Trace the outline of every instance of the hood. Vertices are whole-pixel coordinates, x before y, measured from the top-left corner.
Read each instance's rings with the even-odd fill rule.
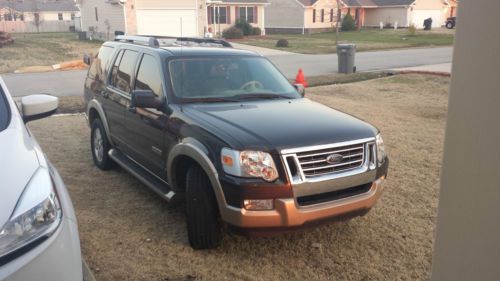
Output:
[[[26,186],[33,175],[40,165],[35,148],[36,145],[20,118],[20,117],[14,114],[9,126],[4,130],[0,132],[0,216],[0,229],[4,226],[12,214],[16,205]]]
[[[236,149],[256,149],[268,151],[325,144],[375,137],[377,131],[373,126],[350,115],[338,111],[308,99],[303,98],[290,100],[272,100],[235,103],[201,104],[191,104],[182,108],[189,117],[220,136]]]

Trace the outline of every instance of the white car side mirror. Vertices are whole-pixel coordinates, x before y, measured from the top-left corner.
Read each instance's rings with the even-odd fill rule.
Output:
[[[28,123],[27,122],[47,117],[55,113],[58,107],[58,98],[53,96],[42,94],[34,95],[26,96],[21,99],[21,103],[24,123]]]

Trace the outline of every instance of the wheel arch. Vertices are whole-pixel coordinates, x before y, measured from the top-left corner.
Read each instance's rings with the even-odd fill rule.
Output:
[[[193,164],[199,165],[205,172],[209,179],[219,207],[221,214],[223,214],[226,207],[226,201],[218,177],[218,172],[208,156],[208,151],[205,146],[195,139],[187,138],[180,143],[174,146],[169,154],[167,162],[167,173],[168,181],[174,190],[178,191],[183,189],[185,186],[185,178],[181,178],[187,174],[187,169]]]
[[[103,125],[106,132],[106,135],[108,140],[111,145],[115,145],[114,144],[111,138],[109,127],[106,117],[103,110],[102,106],[97,100],[93,99],[88,102],[87,107],[86,113],[88,118],[89,126],[92,126],[92,122],[97,118],[101,120]]]

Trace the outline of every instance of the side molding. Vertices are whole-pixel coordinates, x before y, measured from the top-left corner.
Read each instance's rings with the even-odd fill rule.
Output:
[[[106,133],[108,140],[110,144],[114,145],[114,144],[111,138],[109,127],[104,111],[101,104],[95,99],[93,99],[88,102],[86,110],[86,114],[88,118],[91,116],[89,114],[91,109],[95,109],[97,111],[100,118],[106,131]],[[89,125],[90,126],[91,126],[90,121],[89,119]]]
[[[173,147],[169,155],[167,162],[167,170],[168,182],[172,184],[173,175],[172,175],[174,159],[179,156],[186,156],[191,158],[201,166],[209,178],[210,181],[217,199],[218,204],[221,215],[224,216],[227,206],[224,194],[218,178],[218,172],[207,155],[208,151],[201,143],[194,139],[190,138],[186,138],[180,143]]]

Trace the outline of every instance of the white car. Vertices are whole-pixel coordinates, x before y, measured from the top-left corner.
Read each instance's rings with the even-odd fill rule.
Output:
[[[0,79],[0,280],[32,281],[64,281],[83,280],[80,244],[75,213],[67,190],[57,171],[48,161],[35,139],[25,125],[26,122],[46,117],[54,113],[58,105],[58,98],[46,95],[35,95],[22,98],[22,116],[20,113],[1,78]]]

